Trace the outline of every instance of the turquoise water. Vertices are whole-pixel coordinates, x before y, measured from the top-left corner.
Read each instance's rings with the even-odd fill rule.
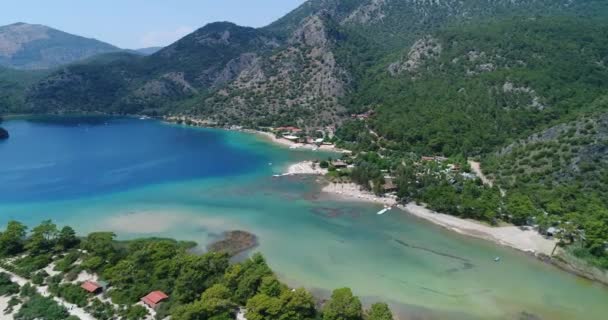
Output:
[[[281,277],[292,285],[304,286],[322,295],[335,287],[349,286],[367,302],[387,300],[403,318],[430,319],[523,319],[532,315],[542,319],[605,319],[608,312],[608,289],[575,277],[512,250],[452,233],[396,210],[379,217],[375,214],[379,209],[377,205],[332,200],[321,195],[314,177],[295,177],[273,178],[273,174],[281,172],[288,162],[327,156],[315,153],[285,150],[269,144],[254,136],[218,130],[194,129],[135,119],[89,118],[63,118],[51,121],[12,120],[3,124],[11,133],[11,139],[0,144],[0,224],[14,218],[32,225],[50,217],[58,223],[75,225],[81,233],[99,230],[114,230],[120,237],[165,236],[198,241],[202,248],[226,230],[241,229],[255,233],[259,238],[261,250]],[[497,256],[503,257],[499,264],[492,260]]]

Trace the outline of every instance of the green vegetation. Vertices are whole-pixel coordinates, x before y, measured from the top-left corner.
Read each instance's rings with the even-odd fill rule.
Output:
[[[10,296],[19,293],[19,286],[11,281],[11,279],[9,275],[3,272],[0,272],[0,296]]]
[[[402,200],[424,202],[433,209],[462,217],[487,221],[494,224],[505,221],[518,225],[535,225],[542,234],[554,228],[561,245],[576,244],[576,255],[600,267],[608,268],[608,188],[608,155],[603,147],[606,143],[606,92],[608,73],[606,55],[608,26],[602,22],[562,16],[542,17],[515,17],[467,26],[457,25],[439,30],[427,39],[433,39],[432,45],[441,46],[441,55],[424,55],[416,65],[392,74],[386,70],[390,60],[377,65],[363,77],[361,89],[353,95],[350,102],[354,110],[364,110],[374,105],[375,115],[368,120],[349,120],[337,130],[339,145],[357,152],[353,160],[357,167],[349,173],[352,180],[377,193],[382,193],[383,176],[392,175],[398,188],[397,194]],[[467,174],[466,158],[480,157],[485,172],[495,181],[495,188],[490,188]],[[420,162],[420,155],[428,156],[441,155],[451,158],[446,161]],[[392,60],[402,65],[409,59],[406,50],[406,56]],[[461,170],[452,170],[445,163],[457,165]]]
[[[34,320],[38,319],[53,320],[64,320],[68,319],[73,320],[76,318],[71,317],[66,309],[49,297],[44,297],[37,293],[35,289],[27,284],[22,287],[20,296],[24,301],[21,307],[14,317],[15,320]]]
[[[2,261],[2,267],[31,278],[34,284],[46,283],[52,295],[83,308],[98,320],[108,319],[140,320],[146,316],[147,309],[133,305],[150,292],[158,290],[165,292],[170,298],[157,308],[157,318],[162,319],[169,315],[175,320],[233,319],[240,306],[247,307],[247,319],[281,319],[298,320],[325,318],[330,319],[362,319],[364,312],[358,299],[347,289],[338,289],[322,313],[316,309],[317,301],[306,289],[291,289],[279,281],[262,256],[258,253],[240,263],[231,263],[229,254],[212,252],[200,255],[190,253],[193,243],[158,238],[116,242],[114,233],[102,232],[91,233],[80,241],[75,237],[73,229],[65,227],[60,230],[50,221],[44,221],[27,234],[25,226],[12,220],[0,237],[7,243],[16,244],[10,252],[3,253],[0,258],[22,256],[11,262]],[[36,289],[28,284],[20,289],[24,303],[18,314],[21,320],[41,318],[40,311],[45,308],[49,310],[44,319],[66,319],[65,310],[49,298],[43,298],[36,293]],[[97,274],[111,287],[104,293],[115,305],[103,302],[83,290],[78,283],[70,283],[69,275],[82,270]],[[0,294],[13,295],[19,291],[5,274],[0,273]],[[366,313],[370,315],[369,319],[383,319],[381,314],[391,314],[389,309],[376,306]],[[63,272],[50,278],[42,269],[54,260],[56,270]],[[83,261],[78,267],[74,265],[77,260]],[[353,313],[359,318],[351,318]]]

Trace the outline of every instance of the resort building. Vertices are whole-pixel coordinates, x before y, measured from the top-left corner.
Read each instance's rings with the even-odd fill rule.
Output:
[[[153,291],[141,299],[142,302],[146,305],[153,309],[157,309],[155,308],[161,303],[169,298],[164,292],[160,291]]]
[[[102,286],[99,284],[95,282],[91,281],[86,281],[81,284],[81,288],[82,288],[89,293],[94,294],[98,294],[102,292],[103,290]]]

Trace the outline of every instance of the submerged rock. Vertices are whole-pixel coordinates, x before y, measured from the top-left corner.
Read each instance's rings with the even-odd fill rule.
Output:
[[[8,131],[1,127],[0,128],[0,140],[4,140],[9,138],[10,136],[8,132]]]
[[[238,254],[253,248],[257,246],[257,237],[253,234],[247,232],[245,231],[238,230],[234,231],[229,231],[224,233],[224,239],[215,242],[208,246],[209,251],[220,252],[225,252],[232,256],[234,256]]]

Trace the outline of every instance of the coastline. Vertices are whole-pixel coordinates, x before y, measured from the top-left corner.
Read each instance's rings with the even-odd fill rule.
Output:
[[[490,241],[500,245],[510,247],[520,251],[536,255],[537,254],[550,255],[555,245],[556,241],[544,237],[532,230],[524,230],[515,226],[497,227],[492,227],[470,220],[463,219],[458,217],[435,212],[421,205],[413,203],[409,203],[405,205],[398,204],[396,197],[379,197],[370,192],[363,190],[357,185],[353,183],[331,183],[322,187],[321,192],[328,194],[340,199],[370,202],[391,206],[395,206],[408,214],[412,215],[458,233],[469,236]]]
[[[526,230],[515,226],[495,227],[488,226],[475,221],[463,219],[458,217],[433,211],[421,205],[412,202],[405,205],[399,205],[398,207],[412,215],[453,231],[461,234],[494,242],[500,245],[508,247],[531,254],[541,254],[550,255],[557,241],[553,239],[547,239],[534,230]]]

